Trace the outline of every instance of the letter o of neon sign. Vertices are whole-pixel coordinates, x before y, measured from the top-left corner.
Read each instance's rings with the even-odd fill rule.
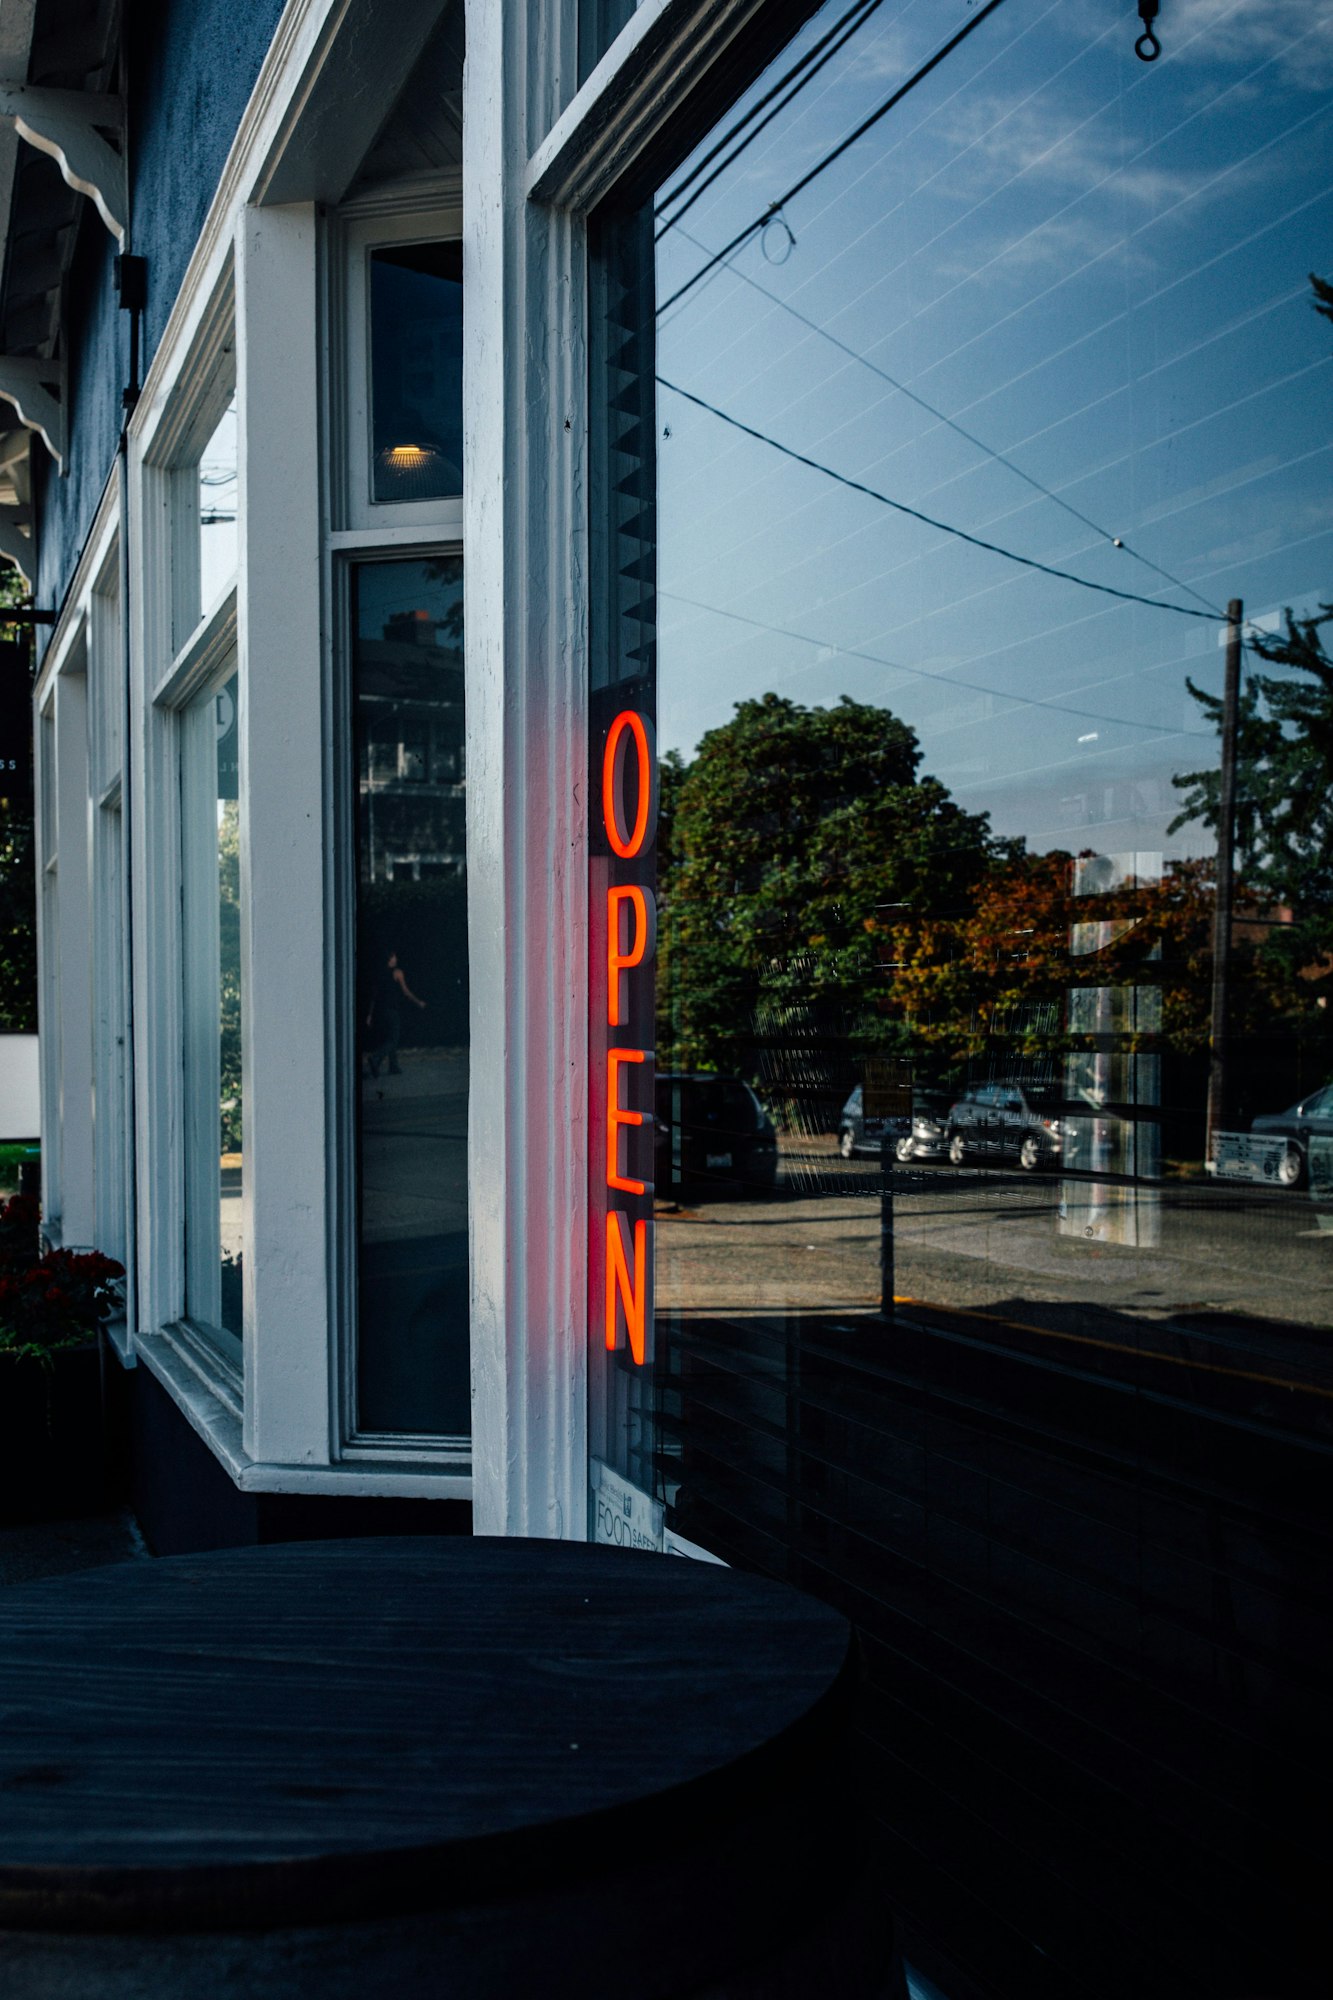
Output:
[[[653,725],[636,711],[627,709],[619,713],[611,724],[604,753],[602,781],[603,818],[606,835],[613,852],[622,859],[634,858],[642,851],[655,820],[657,797],[657,768]],[[625,763],[632,743],[637,762],[637,809],[633,829],[627,829],[623,809]]]

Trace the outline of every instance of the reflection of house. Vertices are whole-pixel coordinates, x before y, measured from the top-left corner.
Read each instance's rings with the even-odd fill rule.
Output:
[[[391,620],[382,641],[362,641],[358,648],[358,692],[361,723],[358,768],[361,856],[366,879],[374,882],[462,875],[465,869],[465,825],[463,669],[461,647],[446,644],[436,622],[425,611]]]

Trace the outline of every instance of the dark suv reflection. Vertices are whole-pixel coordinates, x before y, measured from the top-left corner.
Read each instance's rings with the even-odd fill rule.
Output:
[[[949,1114],[949,1160],[957,1167],[975,1156],[1010,1156],[1029,1172],[1058,1162],[1070,1130],[1061,1116],[1061,1099],[1054,1087],[1004,1080],[976,1087],[954,1103]]]
[[[654,1179],[659,1195],[690,1186],[740,1187],[757,1191],[772,1191],[777,1179],[777,1143],[775,1126],[752,1088],[739,1077],[707,1074],[664,1073],[656,1078],[654,1150]]]
[[[1329,1083],[1283,1112],[1258,1115],[1251,1120],[1251,1131],[1255,1134],[1286,1139],[1288,1143],[1277,1164],[1276,1177],[1281,1185],[1294,1188],[1302,1185],[1307,1178],[1310,1141],[1315,1138],[1333,1138],[1333,1083]]]

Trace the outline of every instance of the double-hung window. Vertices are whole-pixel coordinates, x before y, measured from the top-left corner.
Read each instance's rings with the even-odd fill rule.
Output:
[[[332,580],[340,617],[337,673],[344,727],[336,788],[342,817],[343,986],[352,1014],[344,1081],[354,1085],[343,1201],[351,1227],[341,1233],[344,1318],[353,1337],[343,1343],[342,1425],[347,1455],[439,1457],[465,1449],[470,1430],[467,1179],[469,1040],[467,964],[462,512],[462,252],[457,208],[403,209],[389,201],[343,215],[337,227],[346,335],[341,397],[331,428],[342,444],[330,481]]]

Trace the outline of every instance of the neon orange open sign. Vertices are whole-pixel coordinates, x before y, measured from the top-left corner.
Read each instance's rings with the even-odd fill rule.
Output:
[[[627,1348],[637,1366],[649,1359],[652,1330],[653,1226],[652,1216],[653,1054],[651,1043],[656,914],[649,856],[655,838],[658,806],[658,771],[653,722],[633,707],[616,712],[605,735],[597,794],[606,855],[595,858],[591,872],[593,950],[590,970],[593,1012],[590,1121],[593,1150],[594,1308],[608,1352]]]

